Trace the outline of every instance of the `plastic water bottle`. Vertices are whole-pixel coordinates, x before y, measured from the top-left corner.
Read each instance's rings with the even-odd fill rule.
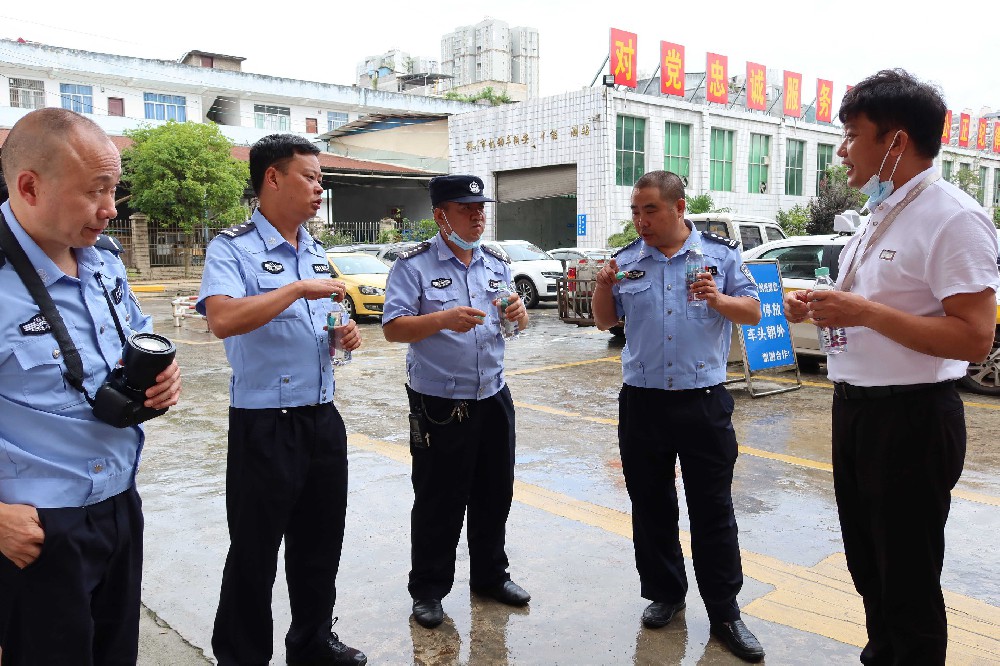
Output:
[[[342,366],[351,362],[352,352],[343,348],[343,341],[344,327],[350,323],[350,313],[338,302],[334,301],[327,316],[327,326],[331,361],[333,366]],[[331,300],[335,297],[331,296]]]
[[[698,275],[705,272],[705,263],[700,243],[695,242],[686,253],[685,264],[685,271],[687,294],[688,308],[697,311],[706,311],[708,306],[706,301],[697,299],[691,290],[691,286],[700,279]]]
[[[505,312],[511,301],[511,298],[517,291],[508,285],[501,285],[498,290],[497,297],[494,302],[497,308],[501,336],[506,341],[511,340],[519,336],[519,327],[518,322],[507,319]]]
[[[846,330],[842,327],[819,327],[818,333],[820,349],[824,354],[837,354],[846,350],[847,344]],[[815,269],[816,282],[813,291],[826,291],[835,290],[835,284],[829,276],[829,268],[825,267]]]

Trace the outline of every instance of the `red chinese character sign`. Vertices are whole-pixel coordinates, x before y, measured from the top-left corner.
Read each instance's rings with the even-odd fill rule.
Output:
[[[660,72],[661,94],[685,97],[685,53],[683,45],[661,41],[660,58]]]
[[[962,113],[960,116],[960,122],[958,143],[960,147],[968,147],[969,143],[969,136],[971,119],[969,114]]]
[[[764,111],[766,107],[766,71],[764,66],[756,63],[748,62],[746,66],[746,107],[749,109]]]
[[[635,68],[635,58],[637,46],[637,35],[632,33],[612,28],[610,32],[610,64],[611,72],[614,76],[615,85],[622,85],[633,88],[637,88],[637,72]]]
[[[977,150],[985,150],[987,147],[987,128],[988,122],[986,118],[980,118],[979,120],[977,132]]]
[[[828,123],[832,122],[832,81],[819,79],[817,82],[816,103],[816,120],[819,122],[824,122]]]
[[[801,74],[792,72],[786,70],[784,73],[784,105],[783,109],[784,115],[797,118],[801,117]]]
[[[941,143],[946,145],[950,143],[952,122],[952,111],[947,109],[941,137]]]
[[[728,60],[727,56],[710,53],[708,53],[706,67],[707,76],[706,81],[706,101],[724,104],[728,103]]]
[[[992,147],[994,153],[1000,153],[1000,122],[995,122],[994,126],[993,139],[993,149]]]

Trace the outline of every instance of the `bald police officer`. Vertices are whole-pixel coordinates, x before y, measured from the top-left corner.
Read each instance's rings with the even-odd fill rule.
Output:
[[[432,178],[429,189],[439,234],[399,257],[389,274],[382,331],[388,341],[410,343],[407,362],[411,423],[412,482],[415,496],[411,517],[412,561],[408,588],[412,598],[414,619],[429,629],[443,622],[441,599],[451,591],[454,579],[456,551],[467,509],[472,591],[516,607],[529,602],[529,594],[510,579],[505,546],[505,526],[512,500],[515,441],[514,406],[503,375],[504,342],[497,306],[498,290],[512,281],[507,257],[479,245],[485,226],[484,203],[495,201],[485,196],[482,180],[474,176],[454,175]],[[515,294],[503,315],[523,330],[529,321],[523,304]]]
[[[623,384],[620,395],[619,443],[625,479],[633,507],[634,544],[642,596],[651,601],[641,619],[650,629],[665,626],[685,605],[687,582],[678,532],[678,510],[674,466],[680,458],[689,513],[694,564],[698,585],[715,635],[738,657],[758,662],[765,652],[742,621],[736,598],[743,582],[731,487],[738,446],[731,422],[734,401],[724,387],[732,323],[757,324],[761,315],[756,286],[741,260],[736,241],[697,231],[683,218],[686,206],[682,181],[672,172],[653,171],[638,179],[631,196],[632,219],[640,238],[624,248],[599,272],[592,304],[598,328],[607,330],[624,316],[627,342],[622,352]],[[689,302],[685,279],[685,253],[696,244],[702,246],[706,268],[690,291],[708,306],[698,308]]]

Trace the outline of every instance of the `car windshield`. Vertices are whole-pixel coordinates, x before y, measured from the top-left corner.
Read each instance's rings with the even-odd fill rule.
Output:
[[[548,260],[552,258],[546,253],[535,245],[528,243],[500,243],[501,248],[505,251],[512,261]]]
[[[388,274],[390,268],[373,256],[369,255],[331,255],[329,258],[335,265],[338,272],[345,275],[366,274]]]

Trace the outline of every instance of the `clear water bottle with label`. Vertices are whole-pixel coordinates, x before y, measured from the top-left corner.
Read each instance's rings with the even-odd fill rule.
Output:
[[[705,272],[705,264],[704,257],[700,243],[696,241],[686,253],[685,262],[685,273],[687,293],[688,309],[697,312],[706,311],[708,306],[706,301],[697,299],[691,290],[691,286],[699,280],[698,274]]]
[[[507,319],[505,311],[511,302],[511,297],[517,293],[514,285],[501,284],[497,293],[497,297],[494,302],[497,308],[501,336],[506,341],[514,339],[518,337],[520,333],[518,322]]]
[[[836,354],[845,351],[847,346],[846,330],[842,327],[818,327],[818,334],[820,349],[824,354]],[[825,267],[815,269],[816,280],[813,291],[828,291],[837,289],[829,274],[829,268]]]
[[[351,362],[352,352],[343,347],[343,337],[346,327],[350,321],[350,314],[341,303],[334,301],[327,316],[327,327],[331,360],[333,366],[342,366]],[[331,296],[332,301],[335,296]]]

